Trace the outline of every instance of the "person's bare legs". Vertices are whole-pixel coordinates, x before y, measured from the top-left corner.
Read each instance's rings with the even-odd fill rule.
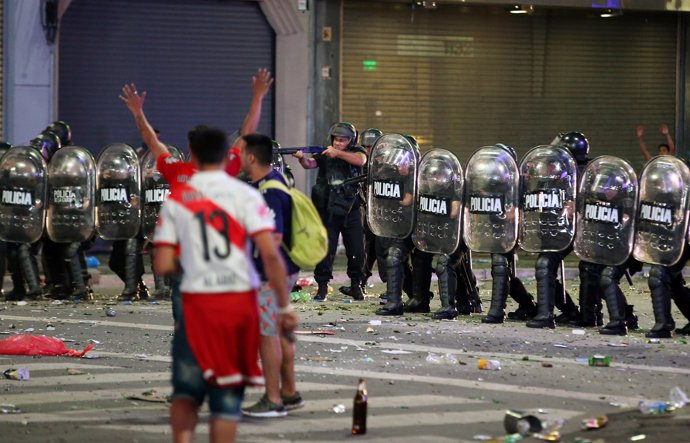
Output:
[[[218,419],[211,418],[210,421],[210,439],[211,443],[234,443],[235,441],[237,429],[237,421]]]
[[[173,432],[173,443],[191,443],[193,440],[195,427],[198,419],[198,405],[194,400],[186,398],[181,398],[173,400],[170,410],[170,421]]]
[[[282,401],[280,389],[281,365],[281,345],[277,336],[262,336],[260,340],[260,355],[265,381],[266,394],[269,400],[275,404],[281,405]]]
[[[295,373],[294,368],[295,346],[293,342],[291,342],[281,335],[280,340],[280,345],[282,352],[282,356],[280,370],[281,385],[280,394],[285,397],[293,396],[296,392]]]

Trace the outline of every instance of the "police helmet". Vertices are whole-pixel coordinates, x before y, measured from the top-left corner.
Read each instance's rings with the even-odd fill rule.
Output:
[[[567,147],[577,162],[586,162],[589,151],[589,144],[587,139],[583,133],[579,132],[570,132],[559,135],[560,143]]]
[[[513,159],[517,162],[517,155],[515,150],[513,147],[500,143],[496,143],[498,144],[494,145],[505,150],[510,154]]]
[[[55,152],[61,148],[60,138],[53,132],[45,130],[35,138],[31,140],[29,144],[40,152],[46,161],[49,161],[55,153]]]
[[[431,192],[439,192],[444,190],[453,184],[454,175],[453,171],[446,162],[439,158],[437,158],[428,160],[424,169],[423,174],[429,186]]]
[[[351,148],[354,147],[357,141],[357,132],[355,126],[348,122],[340,122],[332,125],[329,131],[329,144],[332,145],[335,137],[341,137],[348,138],[349,142],[347,148]]]
[[[360,144],[366,148],[371,148],[379,137],[383,135],[383,133],[380,129],[376,128],[370,128],[360,133]]]
[[[50,131],[56,134],[60,140],[61,146],[67,146],[72,144],[72,139],[71,128],[66,122],[62,121],[55,121],[48,126],[45,131]]]

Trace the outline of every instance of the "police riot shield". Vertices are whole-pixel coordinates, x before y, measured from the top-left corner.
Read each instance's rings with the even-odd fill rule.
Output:
[[[141,160],[142,190],[143,205],[142,210],[142,235],[149,241],[153,240],[153,236],[159,211],[163,203],[167,198],[170,192],[170,186],[164,179],[162,175],[157,169],[155,155],[149,150]],[[180,151],[176,148],[172,149],[168,145],[169,151],[173,158],[183,161],[183,157]]]
[[[621,158],[605,155],[592,160],[582,173],[577,198],[577,216],[574,245],[574,250],[578,257],[585,261],[610,266],[617,266],[625,263],[632,252],[638,187],[637,175],[631,165]]]
[[[367,206],[368,224],[373,233],[378,236],[392,238],[406,238],[411,234],[415,223],[415,210],[414,203],[416,192],[416,184],[418,153],[417,146],[406,137],[400,134],[390,133],[379,138],[372,149],[367,180],[368,193],[367,198]]]
[[[520,163],[520,194],[521,198],[518,242],[521,248],[529,252],[558,252],[566,249],[571,245],[574,235],[576,185],[577,181],[577,165],[570,153],[563,146],[536,146],[528,152]]]
[[[519,170],[516,160],[508,150],[499,146],[487,146],[479,149],[469,159],[465,173],[465,201],[463,227],[463,237],[470,250],[478,252],[507,253],[514,249],[517,239],[519,198]]]
[[[50,239],[59,243],[81,242],[91,238],[95,228],[95,182],[96,170],[95,161],[92,155],[86,148],[75,146],[67,146],[57,151],[51,159],[48,165],[48,177],[46,231]]]
[[[45,220],[45,207],[47,179],[46,164],[39,151],[31,147],[15,147],[8,150],[0,160],[0,240],[8,242],[23,243],[33,243],[40,239],[43,232]]]
[[[644,263],[669,266],[677,263],[683,253],[686,232],[688,227],[688,192],[690,185],[690,171],[684,162],[672,156],[658,156],[649,161],[643,170],[640,179],[638,204],[633,252],[634,258]]]
[[[464,176],[459,159],[451,152],[444,149],[433,149],[424,154],[419,164],[417,177],[418,189],[415,206],[416,210],[416,220],[413,238],[416,247],[425,252],[437,254],[451,254],[457,249],[460,240]]]
[[[105,147],[98,157],[97,163],[96,196],[96,229],[99,236],[106,240],[117,240],[133,238],[138,234],[140,228],[141,208],[140,200],[141,190],[140,167],[136,152],[130,145],[117,143]]]

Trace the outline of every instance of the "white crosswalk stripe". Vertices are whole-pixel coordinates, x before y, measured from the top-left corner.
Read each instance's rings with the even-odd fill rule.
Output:
[[[410,429],[423,426],[459,426],[480,423],[491,429],[501,429],[506,407],[476,395],[477,390],[486,394],[510,391],[513,386],[496,384],[479,384],[475,382],[450,378],[393,374],[384,372],[337,369],[318,366],[297,365],[296,369],[301,378],[321,379],[326,375],[339,375],[343,383],[303,381],[297,386],[308,404],[302,409],[292,412],[286,419],[266,420],[246,419],[239,428],[238,442],[257,443],[280,440],[298,440],[308,429],[310,442],[328,441],[347,438],[351,424],[351,409],[354,381],[357,377],[383,381],[445,385],[456,388],[455,393],[427,393],[416,395],[380,395],[370,398],[367,441],[386,443],[419,441]],[[33,375],[30,381],[0,381],[5,390],[0,391],[0,404],[13,405],[24,412],[16,414],[0,414],[0,423],[45,423],[70,422],[94,430],[125,432],[131,435],[169,436],[168,404],[129,400],[125,397],[153,389],[164,395],[170,392],[170,372],[161,370],[132,374],[121,361],[142,359],[141,355],[110,352],[106,356],[118,360],[118,364],[101,364],[103,360],[89,360],[23,363],[19,366],[29,368]],[[558,408],[550,411],[551,415],[569,419],[582,415],[579,411]],[[426,442],[441,443],[473,441],[438,436],[425,438]],[[152,355],[145,358],[160,368],[169,362],[169,356]],[[203,418],[196,432],[201,435],[208,434],[208,423]],[[331,408],[339,403],[347,406],[346,414],[336,414]],[[67,368],[76,368],[86,373],[79,375],[64,375]],[[260,394],[261,390],[250,390],[247,402],[254,401]],[[571,395],[590,401],[593,394],[570,392]],[[471,388],[467,395],[457,395],[457,388]],[[15,363],[16,359],[2,357],[0,362]],[[555,398],[568,396],[568,391],[558,391]],[[521,387],[515,391],[530,394],[528,387]]]

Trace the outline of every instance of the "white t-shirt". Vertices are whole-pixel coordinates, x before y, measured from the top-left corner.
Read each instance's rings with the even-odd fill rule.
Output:
[[[223,171],[196,172],[187,184],[176,188],[169,198],[162,206],[154,236],[154,245],[179,246],[180,262],[184,272],[181,288],[181,292],[198,293],[244,292],[257,288],[260,280],[252,263],[251,252],[251,237],[262,231],[273,231],[275,227],[272,215],[258,190],[230,176]]]

